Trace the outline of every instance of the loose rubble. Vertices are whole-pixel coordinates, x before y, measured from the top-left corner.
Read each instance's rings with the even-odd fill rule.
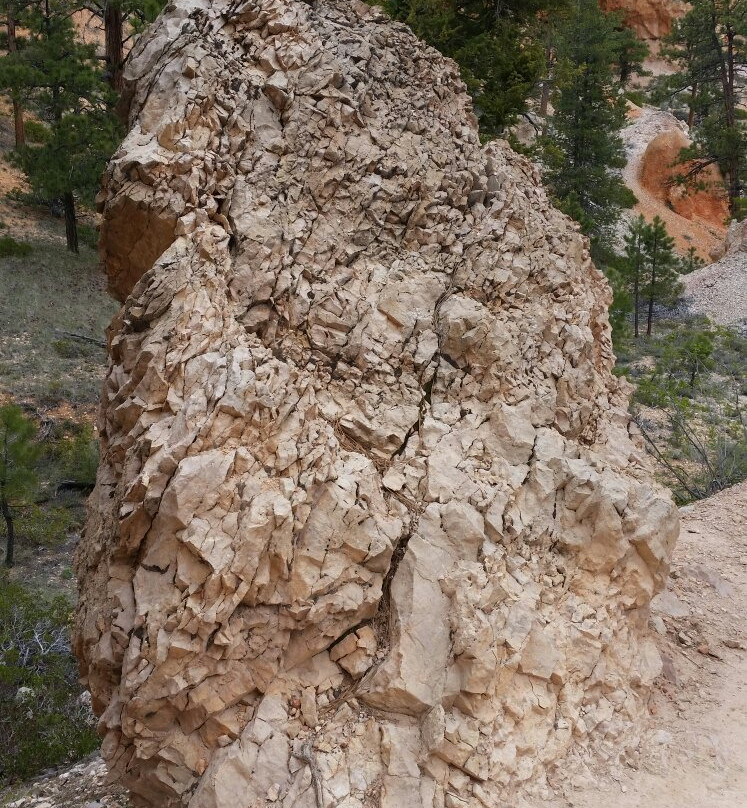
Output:
[[[177,0],[138,43],[126,73],[130,132],[108,168],[102,193],[103,241],[110,287],[125,302],[110,331],[110,364],[101,404],[102,460],[77,561],[80,595],[75,644],[100,722],[106,764],[139,806],[337,808],[480,808],[520,794],[543,794],[571,748],[618,754],[634,739],[660,659],[647,628],[650,599],[663,587],[678,528],[677,512],[667,492],[653,484],[640,447],[628,432],[627,385],[614,377],[607,309],[611,294],[573,223],[550,206],[534,166],[499,142],[481,148],[469,100],[454,65],[361,1]]]
[[[5,808],[129,808],[129,802],[125,790],[107,783],[107,772],[105,763],[98,756],[76,764],[62,771],[51,772],[30,783],[0,793],[0,803]]]
[[[723,325],[735,326],[747,333],[747,222],[733,222],[726,237],[722,255],[717,261],[693,272],[683,278],[685,289],[684,299],[693,311],[708,316],[713,322]]]

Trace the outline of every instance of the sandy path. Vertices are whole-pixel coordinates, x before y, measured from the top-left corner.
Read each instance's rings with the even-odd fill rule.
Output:
[[[677,129],[687,132],[687,127],[669,113],[650,107],[643,107],[621,133],[625,145],[627,164],[622,173],[625,184],[632,190],[638,200],[633,213],[640,213],[650,222],[657,214],[664,222],[668,232],[675,240],[677,248],[684,253],[691,246],[695,246],[703,257],[707,259],[712,250],[719,248],[723,241],[725,230],[720,230],[702,221],[688,219],[678,214],[648,191],[641,183],[642,160],[648,144],[661,133]]]
[[[666,667],[650,704],[653,714],[635,768],[628,768],[568,794],[556,805],[580,808],[712,808],[745,808],[747,804],[747,578],[747,483],[743,483],[684,510],[681,536],[675,555],[671,579],[667,591],[656,600],[652,622],[664,633],[657,636]]]

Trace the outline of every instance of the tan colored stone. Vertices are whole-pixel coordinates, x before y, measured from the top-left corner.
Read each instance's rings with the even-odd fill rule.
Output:
[[[678,523],[669,494],[656,487],[628,432],[627,386],[615,377],[607,311],[610,293],[573,224],[551,207],[534,166],[499,140],[483,147],[458,68],[360,0],[174,1],[135,46],[124,77],[129,133],[107,169],[101,196],[104,254],[112,288],[124,304],[113,325],[100,416],[102,458],[77,561],[81,592],[74,643],[103,733],[102,754],[137,806],[208,808],[318,808],[317,787],[325,804],[435,808],[497,804],[529,794],[578,742],[592,750],[622,739],[641,713],[659,662],[646,635],[650,598],[664,586]]]

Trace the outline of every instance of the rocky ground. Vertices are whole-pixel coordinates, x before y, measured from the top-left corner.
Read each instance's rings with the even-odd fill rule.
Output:
[[[706,315],[717,324],[734,326],[747,323],[747,222],[733,224],[727,237],[725,253],[719,260],[684,277],[686,299],[693,310]]]
[[[0,804],[5,808],[129,808],[130,804],[124,791],[105,784],[106,769],[102,759],[94,757],[61,772],[50,773],[22,788],[11,789],[4,794],[0,794]]]
[[[747,606],[747,482],[682,510],[682,530],[667,590],[656,598],[651,622],[664,663],[664,673],[658,680],[649,706],[651,715],[640,749],[628,759],[627,765],[603,772],[597,765],[578,775],[546,808],[597,808],[601,803],[607,808],[744,808],[747,791],[747,630],[744,623]],[[41,779],[27,787],[0,796],[0,804],[7,808],[122,808],[129,806],[123,792],[105,785],[103,764],[97,759]]]

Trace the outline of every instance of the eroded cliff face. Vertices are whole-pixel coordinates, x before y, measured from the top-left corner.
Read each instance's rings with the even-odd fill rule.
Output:
[[[613,756],[640,715],[660,660],[646,633],[649,600],[664,582],[678,524],[669,495],[654,485],[628,433],[627,392],[615,378],[606,309],[610,293],[573,224],[550,206],[533,165],[499,142],[483,149],[456,66],[356,0],[208,2],[178,0],[139,44],[128,68],[130,132],[108,168],[102,200],[110,280],[125,303],[110,332],[110,363],[101,408],[102,461],[77,562],[81,593],[75,644],[102,723],[104,757],[139,805],[199,808],[493,806],[502,797],[541,786],[569,752],[591,746]]]
[[[656,43],[671,32],[672,23],[686,12],[688,8],[687,0],[600,0],[601,7],[606,11],[623,11],[625,22],[635,30],[639,38]]]

